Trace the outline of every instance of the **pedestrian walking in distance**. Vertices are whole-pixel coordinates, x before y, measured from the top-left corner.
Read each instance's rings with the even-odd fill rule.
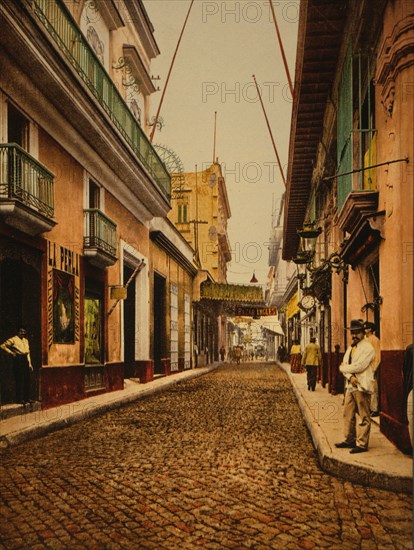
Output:
[[[307,384],[308,390],[315,391],[316,387],[317,369],[322,363],[321,351],[319,346],[316,342],[316,338],[312,337],[309,344],[305,348],[304,352],[302,356],[302,367],[306,367],[307,379]]]
[[[225,350],[224,346],[221,346],[220,350],[219,350],[221,361],[223,362],[225,358],[226,353]]]
[[[360,453],[368,451],[369,439],[371,426],[370,409],[371,396],[373,389],[375,352],[373,347],[365,337],[365,329],[363,320],[358,319],[351,321],[349,329],[351,333],[352,343],[346,351],[342,362],[339,368],[346,380],[346,384],[343,415],[344,419],[344,441],[334,445],[339,448],[351,448],[350,453]]]
[[[370,342],[373,347],[375,352],[374,365],[373,367],[374,371],[373,392],[371,396],[371,417],[379,416],[379,400],[378,385],[379,369],[381,361],[381,346],[379,338],[375,335],[376,325],[372,322],[365,322],[364,326],[365,328],[365,338]]]
[[[8,339],[0,347],[6,352],[13,356],[13,368],[15,383],[15,399],[16,403],[26,404],[31,402],[31,374],[33,370],[31,360],[29,343],[26,337],[26,330],[22,327],[18,329],[17,335]]]
[[[293,344],[291,347],[290,354],[290,358],[291,372],[294,373],[302,373],[303,371],[301,365],[301,349],[300,345],[299,340],[293,340]]]

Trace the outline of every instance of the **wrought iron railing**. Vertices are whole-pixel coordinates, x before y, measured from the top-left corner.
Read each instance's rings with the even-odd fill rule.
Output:
[[[35,210],[49,218],[53,218],[54,214],[54,175],[23,149],[18,145],[14,143],[0,144],[0,201],[3,199],[11,199],[16,200]]]
[[[86,209],[84,212],[84,246],[87,248],[95,247],[115,257],[116,255],[116,224],[106,216],[103,212],[98,209]]]
[[[171,180],[170,175],[140,126],[131,112],[119,91],[83,35],[69,11],[61,0],[34,0],[35,13],[70,62],[96,98],[137,156],[142,162],[156,182],[165,196],[170,200],[171,190]]]

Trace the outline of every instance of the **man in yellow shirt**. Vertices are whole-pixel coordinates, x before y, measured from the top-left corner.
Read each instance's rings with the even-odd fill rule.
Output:
[[[33,369],[31,361],[29,343],[26,337],[26,330],[23,328],[19,328],[17,335],[5,341],[0,347],[1,349],[13,356],[13,367],[15,382],[16,403],[21,403],[25,405],[31,401],[30,397],[31,375]]]
[[[318,366],[320,366],[322,361],[320,346],[316,344],[316,340],[313,336],[308,344],[305,348],[302,358],[302,366],[306,367],[307,377],[307,382],[308,390],[315,391],[316,386],[317,370]]]

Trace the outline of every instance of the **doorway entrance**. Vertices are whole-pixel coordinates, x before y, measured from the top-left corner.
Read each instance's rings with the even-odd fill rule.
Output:
[[[164,368],[162,364],[162,360],[166,355],[166,279],[158,274],[154,273],[154,293],[153,308],[154,328],[153,347],[154,369],[154,374],[164,374]]]
[[[25,251],[15,244],[6,246],[3,250],[9,250],[15,254],[13,258],[0,258],[0,343],[11,337],[16,335],[18,328],[22,326],[26,329],[29,342],[32,362],[34,368],[31,393],[31,399],[38,401],[39,395],[39,387],[38,380],[42,359],[41,302],[41,255],[31,250]],[[11,355],[2,352],[0,356],[0,392],[1,404],[15,403],[15,389]],[[3,243],[0,238],[0,247]]]
[[[135,349],[136,339],[136,291],[135,278],[129,285],[127,291],[127,297],[123,302],[123,318],[124,364],[124,378],[130,378],[134,376]],[[123,283],[124,287],[131,277],[133,275],[134,269],[131,268],[124,264],[124,268]]]

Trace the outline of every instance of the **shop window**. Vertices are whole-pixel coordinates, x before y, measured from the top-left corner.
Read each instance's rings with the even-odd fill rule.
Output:
[[[178,287],[172,283],[170,286],[170,351],[171,371],[173,372],[178,370]]]
[[[104,359],[104,341],[103,292],[94,281],[87,282],[84,304],[84,351],[85,373],[85,387],[86,391],[102,388],[104,387],[103,363]]]
[[[191,332],[190,309],[190,298],[189,294],[185,294],[184,297],[184,368],[187,369],[191,367],[191,350],[190,346],[191,338]]]

